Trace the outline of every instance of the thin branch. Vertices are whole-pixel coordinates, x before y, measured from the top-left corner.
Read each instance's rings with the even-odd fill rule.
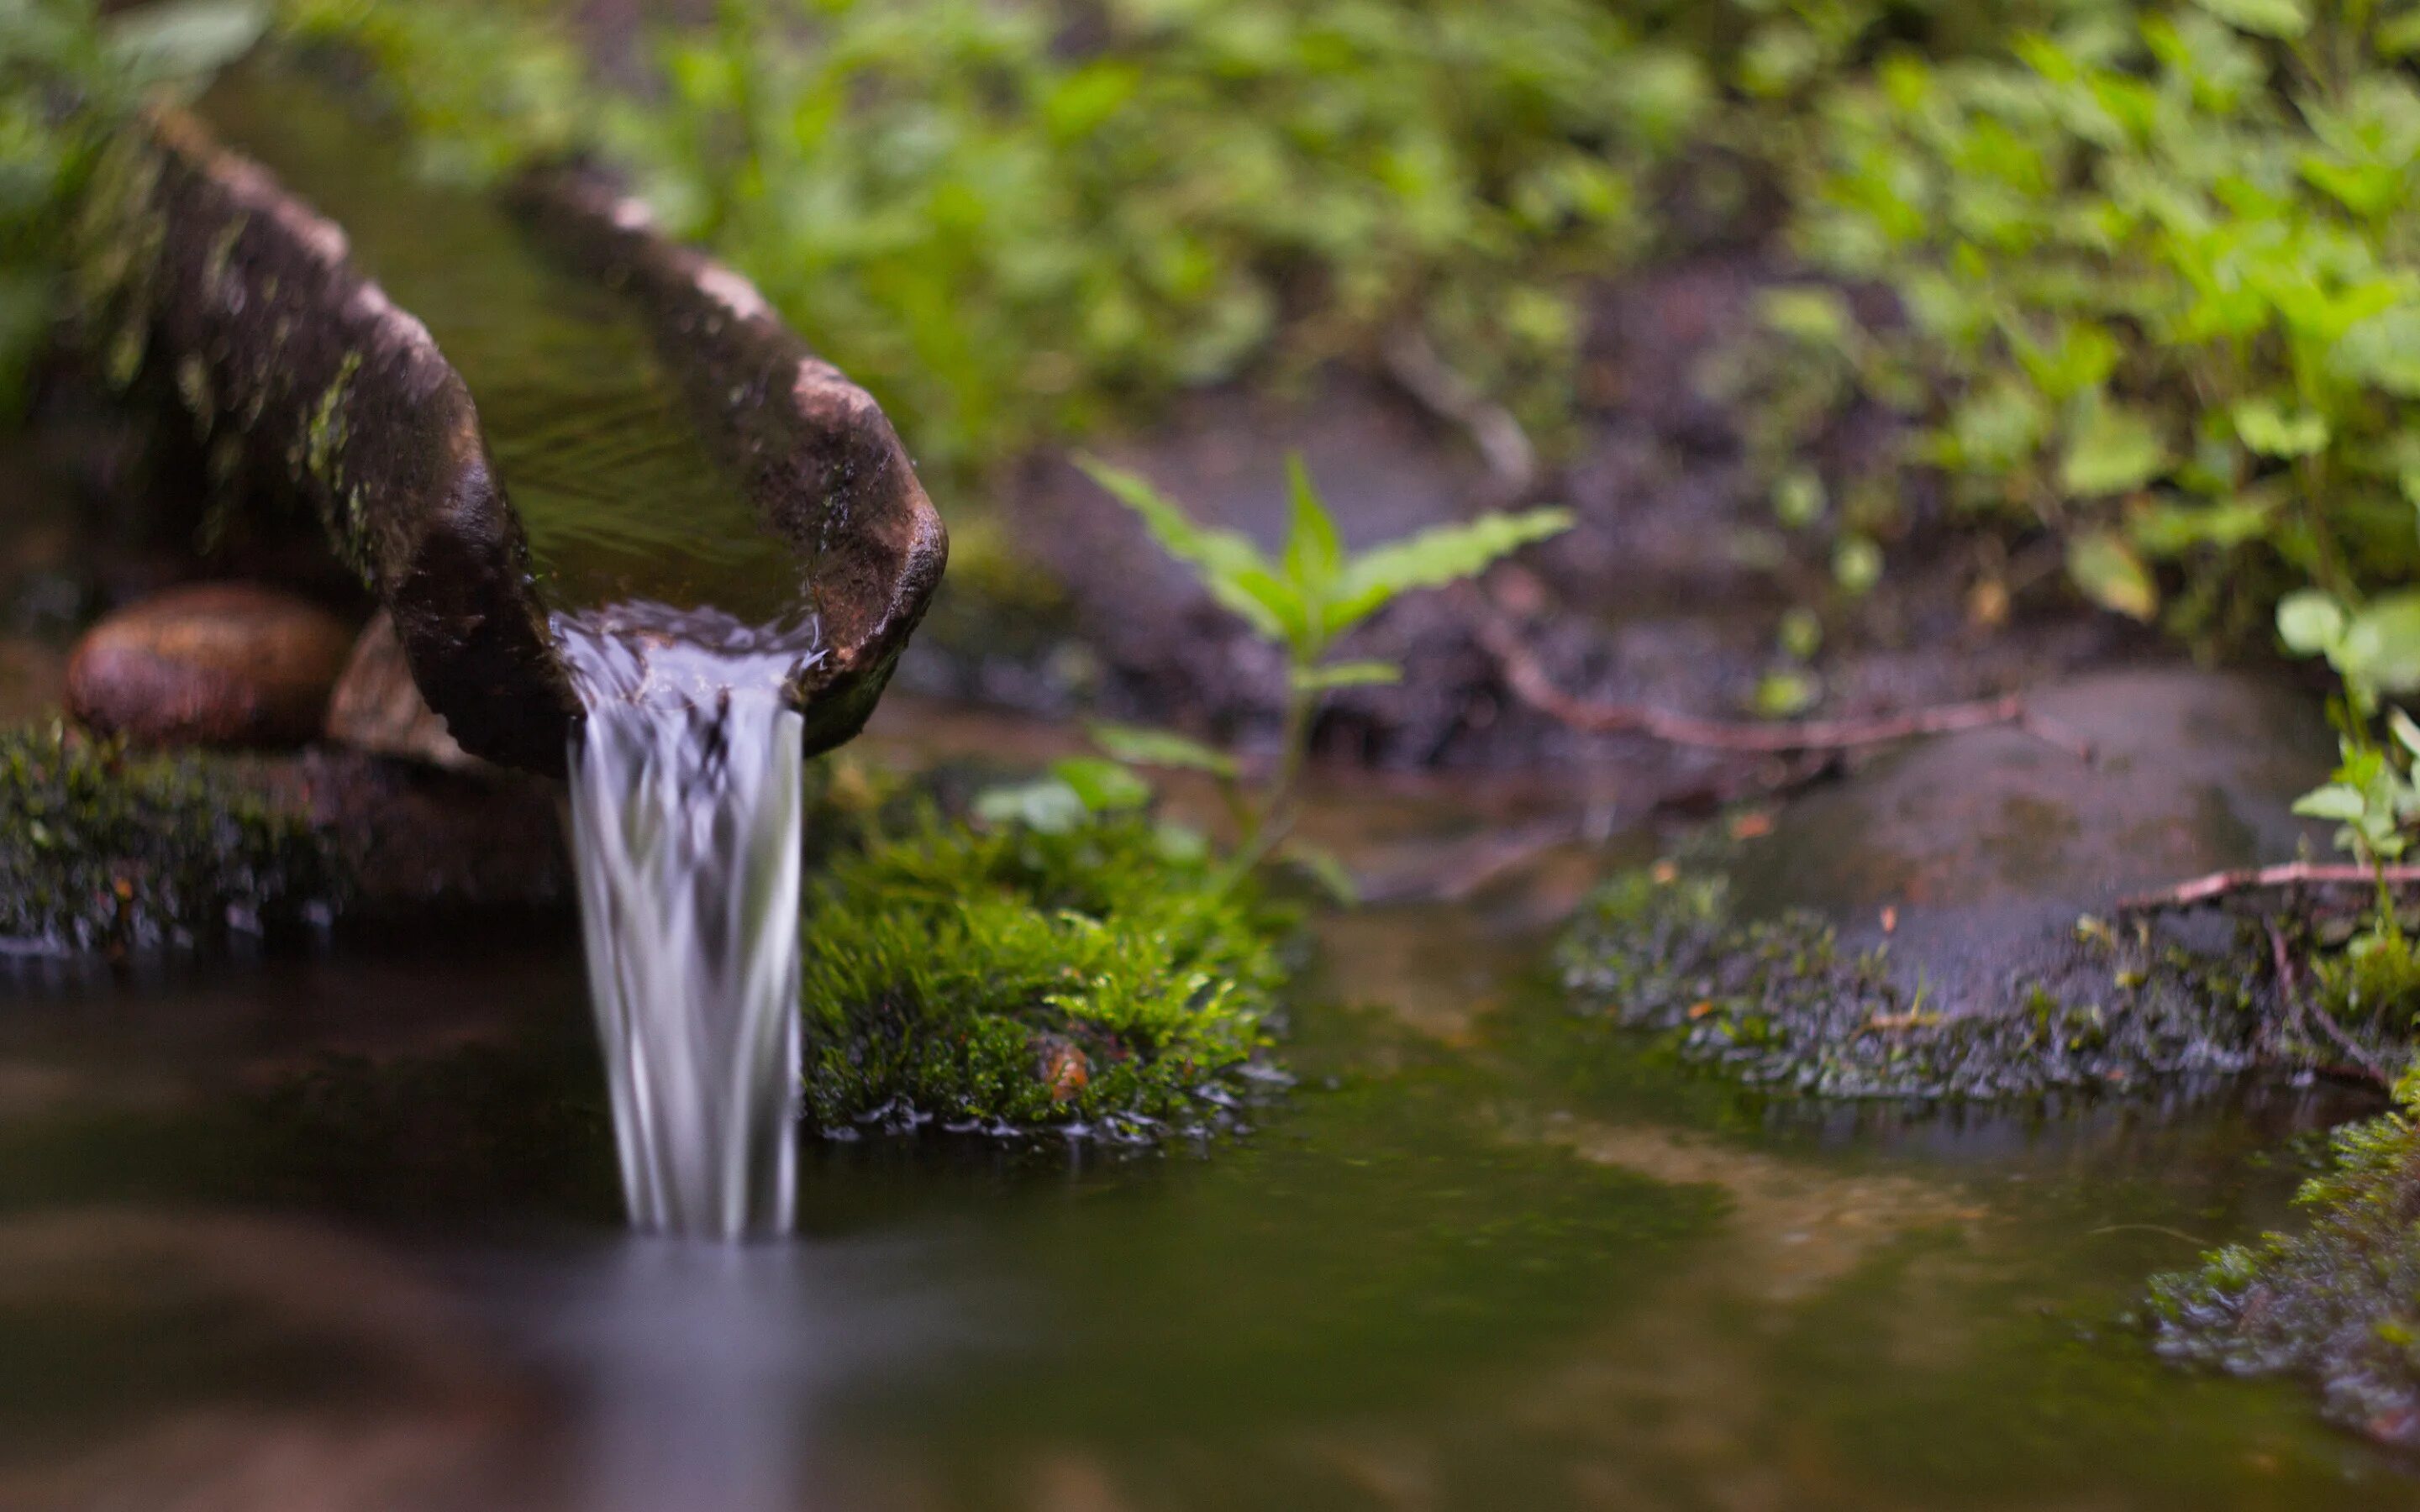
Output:
[[[2343,1065],[2321,1064],[2316,1069],[2385,1088],[2392,1087],[2394,1077],[2373,1061],[2367,1051],[2353,1040],[2323,1007],[2314,1010],[2300,990],[2285,934],[2273,918],[2264,924],[2270,943],[2278,995],[2295,1024],[2306,1032],[2316,1026],[2349,1058]]]
[[[1536,448],[1516,418],[1506,409],[1489,400],[1465,378],[1444,362],[1417,322],[1399,328],[1384,344],[1383,354],[1389,374],[1414,398],[1439,416],[1465,428],[1506,499],[1525,497],[1536,484],[1541,470]]]
[[[2397,866],[2377,870],[2357,864],[2294,862],[2257,868],[2245,868],[2210,873],[2158,891],[2124,898],[2116,906],[2119,915],[2190,907],[2238,892],[2304,887],[2376,886],[2381,879],[2390,886],[2420,884],[2420,866]]]
[[[1562,690],[1505,619],[1482,608],[1474,624],[1478,640],[1495,659],[1509,687],[1524,702],[1569,727],[1590,733],[1638,733],[1674,745],[1745,752],[1780,753],[1846,749],[1925,735],[2011,724],[2086,762],[2093,756],[2090,743],[2063,726],[2029,713],[2020,694],[1864,718],[1795,721],[1748,721],[1702,717],[1644,704],[1610,702],[1580,699]]]

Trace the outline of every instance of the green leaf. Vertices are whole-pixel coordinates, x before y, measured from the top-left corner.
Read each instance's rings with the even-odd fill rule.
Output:
[[[1760,679],[1751,700],[1751,708],[1760,717],[1771,719],[1785,719],[1803,713],[1816,702],[1821,696],[1822,684],[1815,675],[1802,669],[1767,671]]]
[[[2089,532],[2070,541],[2066,564],[2071,580],[2095,604],[2139,620],[2149,621],[2157,611],[2159,600],[2157,586],[2131,548],[2111,532]]]
[[[1101,813],[1142,807],[1150,801],[1153,790],[1146,781],[1119,762],[1093,757],[1073,757],[1053,764],[1052,774],[1074,792],[1089,812]]]
[[[2373,39],[2373,47],[2384,58],[2399,58],[2420,51],[2420,10],[2412,10],[2382,23],[2378,28]]]
[[[2151,419],[2130,407],[2105,402],[2093,407],[2071,438],[2061,464],[2060,482],[2067,492],[2083,498],[2132,491],[2158,476],[2168,464],[2167,447]]]
[[[995,827],[1020,825],[1046,834],[1066,834],[1091,823],[1092,810],[1069,784],[1054,777],[985,790],[976,795],[971,808],[976,819]]]
[[[2408,754],[2414,757],[2420,757],[2420,724],[2416,724],[2400,707],[2390,707],[2386,717],[2390,731]]]
[[[1832,562],[1833,578],[1843,592],[1854,597],[1861,597],[1871,592],[1881,579],[1885,564],[1882,549],[1873,540],[1861,534],[1846,534],[1835,546]]]
[[[1078,466],[1141,519],[1156,542],[1171,555],[1197,568],[1214,599],[1268,640],[1291,641],[1305,619],[1299,596],[1249,539],[1238,532],[1198,525],[1178,503],[1164,497],[1140,476],[1090,456],[1078,456]]]
[[[2331,662],[2349,679],[2359,678],[2378,692],[2399,693],[2420,690],[2420,591],[2408,590],[2376,599],[2355,611],[2344,634],[2331,654]]]
[[[1405,590],[1445,585],[1478,574],[1497,560],[1531,543],[1561,533],[1574,522],[1569,511],[1559,508],[1540,508],[1519,513],[1493,513],[1463,524],[1435,527],[1356,556],[1344,565],[1335,598],[1325,609],[1325,629],[1331,636],[1359,621]]]
[[[1303,869],[1339,905],[1349,908],[1357,906],[1360,900],[1360,888],[1357,880],[1341,859],[1328,850],[1298,841],[1289,842],[1282,854],[1285,860]]]
[[[239,58],[259,41],[269,22],[264,7],[245,0],[164,0],[114,18],[109,25],[108,47],[115,60],[130,72],[144,80],[190,79],[217,70]]]
[[[1354,661],[1310,668],[1295,668],[1290,674],[1291,687],[1298,692],[1321,692],[1344,687],[1390,685],[1401,681],[1401,670],[1391,664],[1373,661]]]
[[[2253,399],[2237,403],[2230,412],[2237,433],[2250,450],[2262,455],[2288,459],[2315,454],[2326,448],[2330,432],[2325,416],[2305,409],[2288,416],[2272,400]]]
[[[2279,638],[2290,652],[2305,656],[2328,653],[2343,638],[2350,619],[2344,608],[2334,596],[2319,589],[2303,589],[2281,598],[2275,614]]]
[[[2302,0],[2196,0],[2201,8],[2240,30],[2257,36],[2284,39],[2299,38],[2310,27],[2310,17]]]
[[[2356,789],[2339,784],[2330,784],[2305,794],[2293,803],[2292,811],[2298,815],[2349,824],[2357,823],[2366,810],[2363,795]]]
[[[1207,745],[1173,732],[1125,725],[1095,723],[1086,726],[1088,736],[1110,758],[1129,764],[1207,772],[1230,779],[1239,774],[1239,765],[1234,757]]]
[[[1333,520],[1313,486],[1299,452],[1289,454],[1287,461],[1292,509],[1292,523],[1283,564],[1286,578],[1307,603],[1315,604],[1324,598],[1342,569],[1343,552]]]

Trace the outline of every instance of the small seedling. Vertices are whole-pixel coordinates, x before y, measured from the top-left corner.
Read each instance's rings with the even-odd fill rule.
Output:
[[[1089,457],[1080,463],[1092,477],[1140,517],[1164,550],[1194,569],[1217,602],[1288,655],[1288,681],[1284,724],[1276,764],[1266,779],[1243,792],[1234,757],[1165,732],[1106,728],[1095,735],[1109,755],[1135,764],[1206,770],[1227,784],[1241,837],[1231,868],[1239,876],[1278,852],[1295,819],[1299,784],[1320,703],[1335,688],[1396,682],[1401,669],[1388,662],[1334,657],[1339,638],[1404,593],[1470,579],[1523,546],[1558,534],[1571,525],[1569,512],[1554,507],[1489,515],[1466,523],[1435,527],[1359,553],[1346,553],[1332,517],[1299,456],[1288,458],[1293,519],[1285,548],[1274,560],[1239,532],[1203,525],[1140,476]],[[1324,877],[1341,883],[1342,869],[1297,845],[1290,855]]]

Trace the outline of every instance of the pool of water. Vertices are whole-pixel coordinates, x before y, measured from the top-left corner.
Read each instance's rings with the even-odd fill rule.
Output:
[[[2156,1363],[2126,1319],[2147,1273],[2279,1221],[2299,1171],[2290,1136],[2351,1110],[2294,1089],[2044,1112],[1913,1114],[1762,1103],[1564,1013],[1540,980],[1536,900],[1499,893],[1488,903],[1366,910],[1326,925],[1287,1052],[1299,1081],[1231,1146],[1123,1159],[1060,1143],[812,1143],[801,1151],[799,1240],[735,1248],[626,1236],[574,937],[563,933],[185,971],[15,980],[0,1020],[0,1504],[10,1507],[1122,1508],[2366,1508],[2420,1503],[2407,1471],[2320,1426],[2292,1387],[2181,1376]]]

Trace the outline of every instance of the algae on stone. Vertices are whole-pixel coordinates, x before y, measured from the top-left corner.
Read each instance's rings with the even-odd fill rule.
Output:
[[[1796,909],[1766,921],[1736,918],[1725,874],[1668,865],[1617,876],[1595,894],[1559,948],[1559,974],[1577,1001],[1625,1025],[1671,1032],[1682,1058],[1720,1067],[1748,1081],[1795,1092],[1841,1097],[1989,1097],[2136,1088],[2155,1079],[2230,1074],[2259,1065],[2325,1065],[2333,1055],[2280,1023],[2266,966],[2191,949],[2146,925],[2118,928],[2085,919],[2056,954],[2009,975],[1995,1002],[1947,1003],[1891,968],[1887,944],[1855,951],[1819,915]]]
[[[982,830],[927,814],[910,826],[838,857],[814,887],[805,922],[802,994],[807,1037],[805,1088],[810,1119],[829,1137],[849,1138],[864,1127],[902,1133],[933,1121],[953,1132],[1005,1133],[1053,1126],[1134,1143],[1224,1125],[1253,1076],[1285,969],[1278,948],[1290,921],[1245,883],[1228,887],[1211,858],[1136,816],[1105,818],[1054,834],[1017,825]]]
[[[0,948],[12,953],[122,952],[163,948],[213,947],[330,916],[346,890],[343,869],[324,839],[299,816],[279,812],[238,779],[229,764],[200,756],[140,756],[113,742],[95,742],[55,725],[0,733]]]
[[[2154,1346],[2167,1359],[2242,1375],[2288,1374],[2316,1384],[2331,1419],[2389,1443],[2420,1448],[2420,1067],[2401,1078],[2392,1112],[2335,1131],[2332,1169],[2306,1181],[2295,1200],[2311,1217],[2299,1233],[2269,1233],[2254,1244],[2230,1244],[2210,1254],[2199,1270],[2161,1276],[2152,1283]]]

